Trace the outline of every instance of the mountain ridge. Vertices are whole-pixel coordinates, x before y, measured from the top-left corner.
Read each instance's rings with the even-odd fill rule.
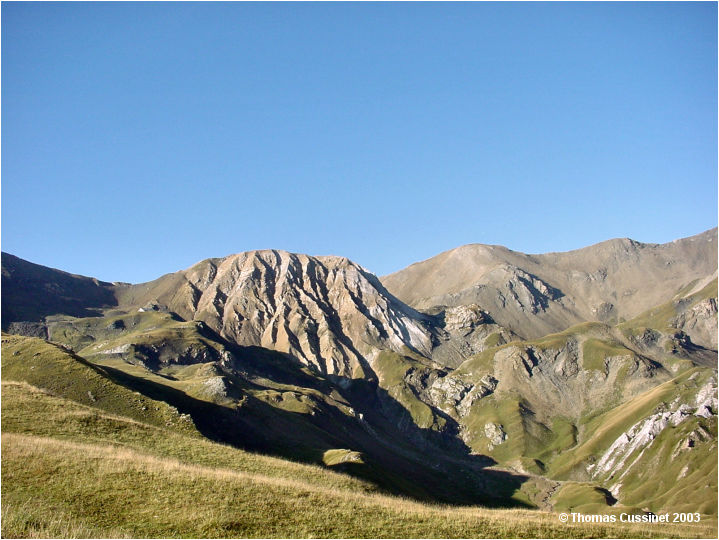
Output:
[[[528,339],[558,331],[585,320],[609,321],[632,318],[642,311],[669,299],[692,280],[711,278],[716,272],[717,248],[717,228],[693,236],[664,244],[645,244],[628,239],[613,239],[577,250],[542,254],[524,254],[501,247],[470,244],[447,251],[381,278],[388,290],[403,301],[420,310],[436,310],[440,306],[453,306],[476,303],[485,308],[498,323]],[[527,311],[536,316],[528,318]]]

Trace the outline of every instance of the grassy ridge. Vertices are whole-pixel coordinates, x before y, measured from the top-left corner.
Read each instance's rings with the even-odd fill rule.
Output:
[[[190,419],[179,414],[177,409],[160,400],[155,400],[129,389],[115,381],[113,375],[103,367],[94,365],[64,349],[40,339],[2,334],[2,379],[7,380],[23,381],[46,390],[50,393],[63,396],[77,402],[153,425],[161,426],[171,425],[183,432],[199,434]]]

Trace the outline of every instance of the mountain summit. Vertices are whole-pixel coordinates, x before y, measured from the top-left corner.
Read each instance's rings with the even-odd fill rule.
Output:
[[[221,259],[204,260],[187,270],[168,275],[150,283],[118,287],[116,292],[121,307],[141,307],[149,303],[159,303],[187,320],[202,320],[223,337],[237,344],[260,346],[287,353],[322,372],[349,377],[365,377],[373,372],[368,367],[379,350],[390,350],[400,353],[411,351],[424,356],[430,356],[432,345],[430,333],[425,326],[426,317],[394,298],[375,276],[346,258],[333,256],[317,257],[272,250],[241,253]]]
[[[617,322],[630,319],[651,308],[669,300],[685,286],[699,290],[717,277],[717,228],[698,235],[664,244],[647,244],[628,239],[615,239],[574,251],[533,255],[516,252],[500,246],[470,244],[440,254],[382,278],[382,283],[398,298],[419,310],[436,312],[446,306],[478,304],[501,325],[528,339],[559,331],[584,321]]]

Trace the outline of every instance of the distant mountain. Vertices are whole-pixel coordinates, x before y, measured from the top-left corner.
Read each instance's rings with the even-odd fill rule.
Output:
[[[435,313],[445,308],[474,304],[478,305],[499,324],[526,339],[536,338],[551,332],[558,332],[583,321],[597,321],[615,324],[630,319],[655,306],[666,302],[682,291],[698,291],[717,278],[717,228],[698,235],[665,244],[646,244],[627,239],[615,239],[574,251],[533,255],[516,252],[503,247],[477,244],[466,245],[443,253],[382,278],[382,282],[393,295],[417,309]]]

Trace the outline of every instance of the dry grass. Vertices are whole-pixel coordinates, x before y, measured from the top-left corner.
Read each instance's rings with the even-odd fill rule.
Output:
[[[676,526],[620,526],[593,524],[560,524],[555,513],[525,510],[493,510],[484,508],[431,505],[379,493],[376,484],[325,469],[246,452],[201,438],[190,430],[178,429],[175,422],[158,422],[152,407],[158,406],[129,391],[126,397],[115,385],[105,384],[86,369],[77,368],[64,379],[53,376],[40,354],[21,365],[20,356],[8,356],[3,352],[3,378],[26,369],[49,389],[42,390],[24,382],[2,381],[2,537],[277,537],[412,538],[525,537],[716,537],[716,523]],[[95,381],[108,397],[108,404],[120,403],[123,408],[99,407],[99,402],[82,403],[87,394],[84,380]],[[59,381],[74,381],[72,388],[58,387]],[[124,397],[138,402],[129,408]],[[56,354],[56,349],[37,351]]]
[[[710,526],[676,528],[656,527],[621,527],[601,525],[561,525],[554,513],[520,510],[495,510],[426,505],[401,498],[339,490],[300,480],[190,464],[114,446],[81,443],[5,432],[2,436],[4,501],[11,519],[3,521],[3,537],[42,535],[44,531],[58,537],[90,536],[199,537],[506,537],[620,537],[675,536],[708,537],[713,534]],[[30,520],[17,516],[30,515],[29,508],[41,517]],[[30,491],[35,496],[23,498]]]
[[[2,537],[25,538],[130,538],[127,534],[119,530],[97,528],[56,509],[48,508],[43,500],[30,498],[18,504],[3,504],[1,512],[2,532]]]

